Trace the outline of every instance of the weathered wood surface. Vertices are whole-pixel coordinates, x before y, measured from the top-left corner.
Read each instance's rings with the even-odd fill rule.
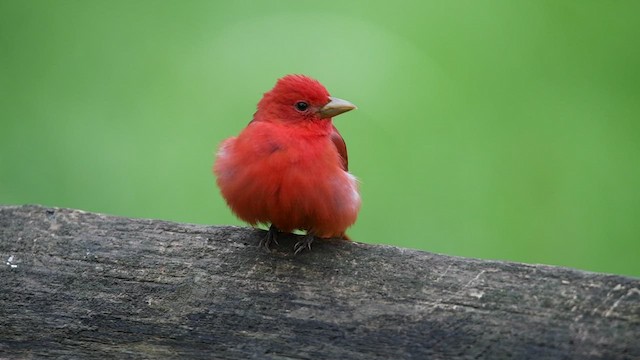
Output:
[[[339,241],[316,243],[312,251],[292,256],[294,237],[284,238],[271,254],[256,246],[264,232],[247,228],[206,226],[108,216],[74,210],[24,206],[0,208],[0,358],[58,357],[87,358],[281,358],[390,359],[402,358],[433,359],[640,359],[640,279],[585,272],[564,268],[452,257],[412,250]]]

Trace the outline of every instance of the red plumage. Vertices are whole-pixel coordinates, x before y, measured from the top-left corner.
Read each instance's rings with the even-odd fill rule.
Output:
[[[332,117],[355,108],[351,103],[330,96],[324,86],[314,79],[301,75],[288,75],[278,80],[274,88],[265,94],[258,104],[254,118],[238,136],[227,139],[220,146],[213,169],[221,193],[232,210],[239,218],[253,225],[260,223],[273,224],[265,242],[266,247],[279,231],[290,232],[296,229],[306,230],[308,235],[304,242],[296,246],[296,253],[312,243],[314,236],[323,238],[336,237],[346,238],[345,230],[356,221],[361,202],[356,178],[348,172],[348,156],[345,142],[332,122]]]

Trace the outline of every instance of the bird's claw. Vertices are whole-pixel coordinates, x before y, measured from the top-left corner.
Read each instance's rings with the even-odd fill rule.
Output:
[[[264,248],[268,251],[270,251],[270,247],[271,243],[275,243],[276,246],[280,246],[277,240],[277,236],[279,231],[274,225],[271,225],[265,237],[260,240],[259,246]]]
[[[294,254],[298,254],[306,248],[310,249],[311,251],[311,245],[315,239],[313,235],[307,234],[304,238],[295,244],[294,249]]]

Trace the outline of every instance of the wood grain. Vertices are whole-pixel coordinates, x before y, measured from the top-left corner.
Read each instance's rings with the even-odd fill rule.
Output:
[[[30,206],[0,206],[0,358],[146,358],[399,359],[640,359],[640,279],[556,267],[454,257],[400,248],[343,241],[315,242],[312,251],[293,256],[294,236],[285,236],[270,254],[256,246],[265,232],[248,228],[207,226],[109,216],[75,210]]]

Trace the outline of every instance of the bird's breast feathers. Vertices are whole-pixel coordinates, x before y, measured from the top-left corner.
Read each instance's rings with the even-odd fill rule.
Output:
[[[222,143],[217,154],[215,171],[218,175],[218,183],[223,193],[232,196],[226,196],[230,205],[240,217],[252,223],[271,221],[276,221],[281,224],[297,224],[293,227],[313,227],[327,236],[338,236],[332,230],[322,229],[322,224],[331,224],[335,227],[345,229],[355,221],[361,202],[356,178],[342,168],[342,160],[330,137],[302,137],[270,136],[264,133],[259,137],[243,133],[237,138],[230,138]]]

